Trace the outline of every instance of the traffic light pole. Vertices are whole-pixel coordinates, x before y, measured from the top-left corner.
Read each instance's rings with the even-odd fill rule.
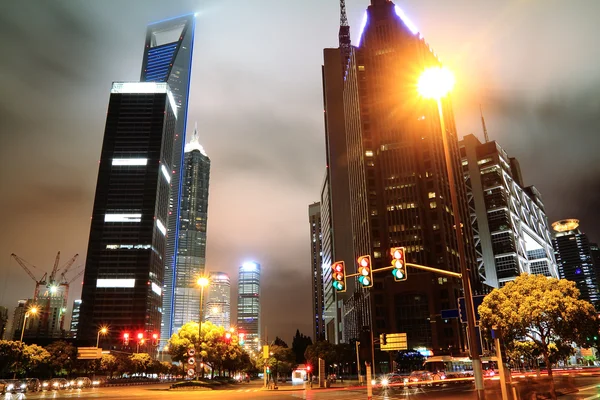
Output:
[[[417,264],[411,263],[407,263],[404,265],[414,268],[449,276],[461,279],[463,275],[459,273],[454,272]],[[395,268],[393,265],[388,267],[384,267],[372,270],[373,273],[386,271],[391,270]],[[350,274],[346,275],[346,277],[352,277],[359,276],[359,273]]]

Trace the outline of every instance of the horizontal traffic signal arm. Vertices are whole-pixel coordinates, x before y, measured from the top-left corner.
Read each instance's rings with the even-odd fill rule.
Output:
[[[449,276],[457,278],[462,278],[462,274],[458,273],[444,270],[426,266],[417,264],[409,263],[404,264],[413,268],[414,268]],[[389,267],[384,267],[376,269],[372,269],[372,273],[387,271],[391,270],[395,268],[394,266],[387,266]],[[346,275],[346,278],[351,277],[359,276],[359,273],[350,274]]]

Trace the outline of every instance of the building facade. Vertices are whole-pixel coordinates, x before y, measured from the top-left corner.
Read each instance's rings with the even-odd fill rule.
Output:
[[[324,301],[323,278],[322,241],[321,204],[318,202],[309,205],[309,222],[311,246],[311,289],[313,320],[313,331],[312,333],[314,341],[321,341],[325,339],[324,322]]]
[[[205,303],[204,321],[209,321],[218,326],[222,326],[226,329],[229,329],[231,324],[231,285],[229,275],[223,272],[211,272],[209,276],[210,284],[208,287],[208,292]]]
[[[8,314],[8,310],[5,306],[0,306],[0,339],[5,337],[6,332],[8,327],[8,319],[9,321]]]
[[[454,168],[459,209],[452,210],[437,106],[435,102],[420,98],[415,88],[419,75],[427,67],[441,64],[422,36],[398,6],[388,0],[372,0],[366,12],[357,45],[352,48],[343,82],[343,99],[350,206],[353,257],[351,263],[346,263],[347,275],[356,272],[356,258],[362,255],[371,255],[374,270],[391,265],[390,248],[400,246],[406,247],[407,261],[455,272],[460,271],[453,213],[458,212],[462,221],[469,221],[466,190],[460,171],[460,159],[456,129],[450,99],[443,99],[443,110],[448,132],[449,151]],[[368,289],[357,288],[343,304],[344,341],[356,337],[364,326],[370,327],[375,337],[382,333],[407,333],[409,348],[423,347],[438,353],[463,353],[466,348],[464,330],[457,320],[440,318],[440,310],[457,308],[457,298],[462,296],[461,280],[409,269],[407,282],[396,282],[391,274],[374,274],[374,286]],[[472,270],[472,286],[475,293],[481,292],[480,272],[477,268],[471,224],[463,224],[467,266]],[[335,161],[336,153],[329,157]]]
[[[18,303],[13,312],[13,317],[7,330],[4,337],[7,340],[20,340],[21,332],[23,328],[24,320],[25,313],[26,313],[30,303],[30,300],[19,300]],[[30,326],[25,326],[25,332],[29,327]],[[31,322],[28,323],[31,324]]]
[[[200,143],[196,126],[190,142],[185,145],[182,175],[182,185],[180,205],[179,227],[178,232],[179,236],[176,265],[176,272],[172,305],[172,326],[171,330],[174,334],[186,323],[190,321],[198,321],[200,305],[200,291],[196,284],[197,278],[205,274],[208,198],[209,190],[210,160]]]
[[[160,331],[162,311],[162,289],[167,237],[167,223],[173,166],[173,148],[177,118],[177,107],[167,83],[143,82],[113,83],[109,102],[92,217],[82,295],[81,310],[77,336],[80,346],[95,345],[98,327],[107,325],[111,328],[106,340],[113,348],[124,348],[123,333],[143,333],[147,338]]]
[[[179,254],[180,203],[183,181],[179,179],[182,174],[184,146],[186,141],[188,105],[191,77],[195,24],[195,14],[189,14],[156,22],[148,25],[146,35],[145,45],[140,80],[144,82],[161,82],[168,83],[177,109],[177,120],[175,125],[171,181],[171,191],[168,204],[169,217],[166,222],[167,236],[167,242],[164,260],[164,277],[162,315],[161,338],[166,339],[170,337],[176,324],[174,323],[177,274],[177,258]]]
[[[552,237],[541,197],[533,185],[525,188],[518,160],[512,158],[494,141],[481,143],[473,134],[465,136],[459,144],[462,158],[462,169],[467,186],[467,194],[471,212],[471,223],[473,227],[479,267],[485,270],[485,284],[498,289],[522,273],[541,274],[550,277],[559,277],[552,244]]]
[[[575,283],[580,292],[580,298],[588,301],[593,304],[596,308],[600,307],[600,295],[594,260],[594,254],[592,247],[586,234],[579,229],[579,221],[575,219],[565,219],[553,223],[554,235],[553,241],[560,278],[569,280]]]
[[[64,323],[67,310],[68,284],[54,284],[38,283],[36,289],[36,296],[33,300],[29,302],[28,306],[35,304],[38,310],[36,318],[27,323],[28,327],[25,331],[23,338],[33,340],[42,341],[55,339],[67,336],[67,332],[64,329]]]
[[[78,299],[74,300],[72,308],[71,318],[70,325],[70,336],[74,338],[78,337],[77,336],[77,333],[79,322],[81,308],[81,304],[82,300]]]
[[[260,285],[261,265],[255,262],[246,262],[239,267],[238,290],[237,319],[237,325],[238,331],[245,334],[246,338],[246,342],[250,345],[261,339],[261,326]]]

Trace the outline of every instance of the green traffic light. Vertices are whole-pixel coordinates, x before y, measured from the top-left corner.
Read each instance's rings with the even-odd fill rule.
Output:
[[[370,284],[370,280],[368,276],[360,276],[358,279],[360,284],[362,284],[364,286],[369,286]]]
[[[344,288],[344,286],[342,282],[336,281],[332,283],[332,286],[337,290],[343,290]]]

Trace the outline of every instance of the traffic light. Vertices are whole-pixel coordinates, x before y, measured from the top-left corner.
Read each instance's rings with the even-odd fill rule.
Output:
[[[124,333],[123,336],[124,344],[125,346],[129,345],[129,335],[130,337],[129,333]]]
[[[244,345],[245,341],[245,333],[239,333],[239,343],[240,345]]]
[[[387,335],[386,333],[382,333],[380,336],[380,344],[385,345],[387,345]]]
[[[142,341],[144,337],[144,334],[140,332],[140,333],[137,334],[138,341]]]
[[[159,335],[156,333],[155,332],[152,336],[153,339],[152,344],[154,346],[158,346],[158,341]]]
[[[345,262],[343,261],[333,262],[332,266],[333,286],[336,291],[341,292],[346,292],[346,281]]]
[[[364,361],[371,362],[373,354],[372,351],[372,336],[370,328],[368,326],[364,326],[361,331],[359,337],[360,359]]]
[[[364,255],[366,256],[361,256],[357,258],[358,266],[358,275],[359,273],[358,279],[359,283],[364,287],[373,287],[373,277],[371,259],[371,255]]]
[[[270,374],[270,366],[267,366],[266,369],[267,374]]]
[[[310,373],[312,368],[309,364],[306,368],[307,372],[309,372]]]
[[[405,253],[405,247],[395,247],[390,250],[392,257],[392,266],[395,268],[391,270],[395,280],[396,281],[403,281],[407,280],[407,273]]]
[[[231,336],[232,337],[230,332],[226,332],[225,334],[225,338],[227,342],[228,341],[231,340]]]

